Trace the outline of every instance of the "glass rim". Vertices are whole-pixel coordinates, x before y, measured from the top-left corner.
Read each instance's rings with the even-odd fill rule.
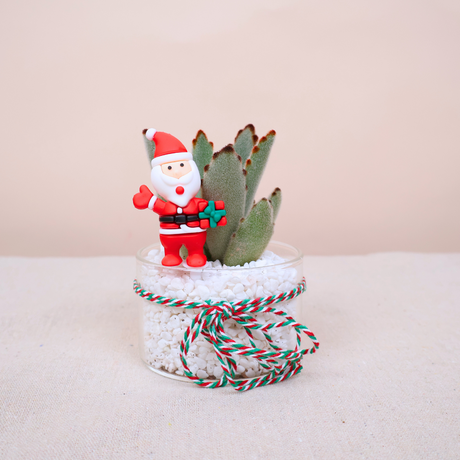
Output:
[[[295,253],[294,255],[285,261],[258,267],[246,267],[242,266],[238,267],[235,266],[231,267],[212,267],[208,268],[194,267],[190,267],[182,265],[176,266],[165,266],[160,263],[156,263],[148,260],[142,255],[145,251],[155,249],[161,249],[161,243],[159,242],[151,244],[138,250],[136,254],[136,259],[141,262],[149,265],[153,267],[175,271],[180,271],[207,272],[224,271],[247,270],[263,270],[269,267],[276,267],[280,268],[293,265],[302,260],[303,254],[300,249],[286,243],[275,241],[270,241],[266,249],[264,250],[270,250],[269,246],[273,245],[284,248]]]

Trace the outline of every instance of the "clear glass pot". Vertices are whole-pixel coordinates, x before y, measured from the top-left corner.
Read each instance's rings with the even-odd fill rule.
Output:
[[[175,267],[165,267],[161,265],[161,245],[157,243],[142,249],[137,254],[137,280],[143,290],[168,298],[182,299],[198,302],[236,301],[276,295],[290,291],[296,287],[303,277],[303,255],[298,249],[283,243],[271,242],[261,259],[241,267],[222,267],[219,262],[208,263],[206,267],[201,268]],[[166,306],[139,297],[140,312],[139,316],[140,322],[139,336],[141,357],[149,369],[166,377],[186,381],[191,381],[185,376],[180,357],[180,344],[188,327],[201,308],[188,309]],[[190,347],[187,357],[188,368],[200,379],[213,380],[219,379],[223,372],[213,346],[200,334]],[[249,378],[258,376],[267,372],[255,358],[233,355],[237,365],[235,378]],[[273,343],[285,350],[295,348],[296,334],[292,327],[270,328],[270,333]],[[302,323],[302,295],[295,298],[272,305]],[[238,343],[250,346],[249,338],[245,330],[231,318],[224,322],[224,332]],[[271,347],[261,331],[253,330],[253,340],[257,347],[268,351]],[[272,313],[255,313],[251,315],[260,323],[265,324],[279,321],[280,317]]]

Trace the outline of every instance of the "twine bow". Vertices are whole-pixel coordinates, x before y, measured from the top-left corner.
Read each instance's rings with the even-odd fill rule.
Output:
[[[272,384],[288,379],[302,370],[301,360],[304,355],[315,353],[319,347],[319,343],[313,333],[305,326],[297,322],[285,312],[269,305],[290,300],[305,292],[306,288],[305,278],[300,282],[293,290],[277,295],[257,298],[253,300],[247,299],[236,302],[229,302],[225,301],[215,302],[208,300],[203,303],[163,297],[142,289],[139,283],[135,279],[133,288],[136,293],[143,298],[161,305],[188,309],[193,308],[202,308],[184,333],[184,337],[180,345],[180,357],[184,370],[185,375],[191,380],[202,387],[211,388],[223,387],[229,383],[238,391],[244,391],[261,386]],[[198,378],[189,368],[186,358],[193,343],[200,334],[212,345],[223,370],[223,376],[218,380],[212,381]],[[236,354],[256,359],[263,368],[267,370],[266,374],[257,377],[241,379],[236,379],[235,374],[237,367],[236,361],[231,357]],[[275,344],[269,332],[272,328],[291,327],[296,330],[296,344],[294,350],[284,350]],[[225,333],[224,324],[228,319],[232,319],[243,327],[248,336],[251,346],[247,346],[237,342]],[[260,324],[251,314],[256,313],[272,313],[281,317],[279,322]],[[271,351],[258,348],[254,341],[252,330],[260,330],[270,345]],[[301,350],[301,333],[305,333],[309,337],[313,344],[312,348]]]

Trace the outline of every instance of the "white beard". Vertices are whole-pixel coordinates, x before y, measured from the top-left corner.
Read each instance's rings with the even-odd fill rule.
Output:
[[[191,199],[195,197],[201,186],[201,180],[199,171],[196,163],[192,160],[188,160],[191,166],[192,170],[188,173],[178,179],[164,174],[160,165],[153,167],[151,173],[151,180],[156,192],[167,200],[172,202],[178,206],[183,208],[187,206]],[[176,193],[176,188],[181,185],[184,189],[184,193],[180,195]]]

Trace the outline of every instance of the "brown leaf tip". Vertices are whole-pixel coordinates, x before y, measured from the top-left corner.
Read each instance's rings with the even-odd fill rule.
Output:
[[[195,147],[199,137],[202,136],[209,142],[207,137],[203,130],[199,130],[196,135],[195,139],[192,141],[193,147]]]
[[[219,156],[224,153],[229,154],[231,153],[236,155],[236,153],[233,148],[233,144],[229,144],[223,148],[219,151],[214,153],[212,157],[214,159],[215,159]]]
[[[142,132],[143,135],[145,135],[148,130],[149,129],[144,129]]]
[[[204,166],[204,172],[207,172],[209,169],[209,164],[208,164]]]
[[[235,142],[241,134],[245,131],[248,130],[251,132],[253,140],[254,140],[254,135],[257,139],[257,136],[255,136],[255,128],[253,124],[249,124],[245,126],[245,128],[239,130],[235,138]],[[256,142],[255,140],[254,144]]]
[[[229,144],[219,151],[222,153],[235,153],[234,149],[232,144]]]
[[[269,132],[259,140],[259,144],[265,142],[266,142],[268,137],[274,137],[276,136],[276,132],[273,130],[272,130]]]
[[[256,145],[258,140],[258,136],[255,134],[252,136],[253,144]]]
[[[273,196],[281,192],[281,189],[278,187],[276,187],[272,193],[271,195]]]

